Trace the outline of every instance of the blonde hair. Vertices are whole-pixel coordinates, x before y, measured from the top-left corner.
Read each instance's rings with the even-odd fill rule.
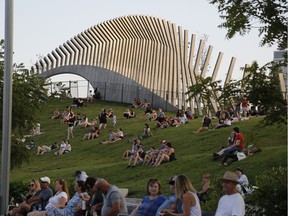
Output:
[[[175,180],[175,182],[176,194],[177,198],[182,199],[184,194],[189,191],[196,193],[198,192],[196,191],[188,177],[184,175],[178,175]]]
[[[35,184],[35,189],[33,191],[29,191],[29,193],[34,193],[40,190],[41,189],[39,180],[35,179],[33,179],[29,181],[29,183],[32,182]]]

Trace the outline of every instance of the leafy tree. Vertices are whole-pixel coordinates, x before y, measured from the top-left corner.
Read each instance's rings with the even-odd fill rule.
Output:
[[[241,99],[241,91],[240,84],[241,86],[241,81],[239,81],[231,80],[230,82],[222,87],[219,87],[219,96],[217,100],[220,105],[222,105],[222,107],[228,107],[232,105],[230,104],[234,104],[234,102],[239,100],[240,97]]]
[[[250,73],[246,78],[242,80],[242,85],[244,85],[246,90],[245,91],[247,98],[253,105],[258,106],[258,109],[266,115],[264,121],[265,125],[271,125],[277,123],[287,125],[287,100],[283,96],[282,92],[280,91],[280,87],[279,74],[281,71],[281,65],[274,63],[274,62],[266,64],[266,65],[260,68],[257,63],[258,62],[253,62],[251,66],[246,70]]]
[[[253,192],[251,196],[247,197],[250,203],[247,207],[247,214],[252,215],[268,215],[287,216],[287,167],[283,167],[273,167],[272,170],[269,170],[262,174],[256,177],[256,184],[258,188]]]
[[[192,99],[190,98],[199,98],[199,102],[205,105],[207,105],[207,112],[209,109],[210,106],[211,108],[211,98],[216,98],[216,93],[219,88],[218,84],[222,81],[212,81],[212,77],[202,78],[204,77],[197,76],[196,79],[196,84],[193,85],[189,87],[187,92],[185,93],[189,95],[188,101]]]
[[[45,80],[37,75],[32,73],[25,69],[23,64],[14,64],[12,78],[13,82],[12,103],[12,133],[13,135],[11,141],[11,168],[19,166],[25,161],[28,161],[29,156],[25,147],[25,143],[20,142],[19,139],[24,133],[28,133],[31,128],[38,122],[38,114],[41,110],[41,105],[45,102],[47,97],[46,90],[44,87]],[[0,40],[0,103],[3,104],[3,100],[4,64],[4,40]],[[0,119],[3,119],[3,106],[0,106]],[[0,124],[0,129],[2,128],[2,124]]]
[[[249,0],[251,1],[243,0],[208,0],[210,4],[217,5],[220,16],[225,21],[218,27],[227,29],[226,37],[229,39],[233,38],[238,32],[242,36],[248,34],[252,28],[257,28],[260,36],[262,37],[260,44],[261,46],[268,45],[270,46],[276,43],[278,47],[283,49],[287,48],[287,0]]]

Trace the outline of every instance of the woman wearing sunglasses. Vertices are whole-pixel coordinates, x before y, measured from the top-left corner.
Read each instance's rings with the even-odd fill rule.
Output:
[[[8,214],[12,216],[23,213],[23,214],[25,213],[21,211],[24,209],[24,210],[26,209],[25,206],[27,206],[27,200],[36,195],[39,190],[40,192],[40,184],[39,180],[32,179],[29,183],[28,186],[29,190],[25,197],[22,193],[21,195],[23,202],[17,207],[11,210]]]

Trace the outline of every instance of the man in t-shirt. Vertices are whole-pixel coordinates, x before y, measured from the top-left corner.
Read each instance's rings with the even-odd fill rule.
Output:
[[[238,183],[237,179],[237,175],[233,172],[229,171],[226,171],[222,179],[222,183],[223,189],[226,193],[226,195],[222,196],[219,201],[215,216],[231,215],[236,216],[244,216],[245,214],[245,205],[244,200],[241,194],[239,193],[238,192],[236,187]]]
[[[45,210],[45,206],[46,206],[49,200],[53,195],[51,188],[49,188],[50,180],[50,178],[46,176],[41,178],[40,177],[40,182],[41,190],[37,192],[34,196],[27,201],[28,204],[30,204],[32,209],[34,208],[41,211],[41,210]]]
[[[239,128],[234,126],[233,131],[235,135],[234,143],[231,145],[223,152],[222,157],[224,157],[222,161],[222,165],[227,166],[228,164],[226,162],[231,155],[233,155],[236,151],[238,152],[242,152],[245,146],[245,141],[243,136],[240,132]]]
[[[108,183],[106,180],[102,179],[98,179],[95,183],[94,190],[96,191],[100,191],[103,195],[104,200],[103,201],[103,205],[101,211],[101,216],[106,216],[122,214],[127,214],[128,212],[127,211],[126,202],[124,197],[117,187]]]

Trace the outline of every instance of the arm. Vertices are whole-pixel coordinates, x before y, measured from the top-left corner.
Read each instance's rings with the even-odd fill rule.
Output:
[[[119,202],[117,202],[113,203],[113,205],[111,211],[106,214],[105,216],[114,216],[119,214],[120,210],[120,199]]]
[[[58,205],[54,205],[55,207],[60,208],[64,208],[66,204],[67,200],[66,198],[62,197],[61,197]]]
[[[30,205],[39,200],[41,197],[40,195],[36,195],[38,196],[34,196],[27,200],[27,203]]]
[[[204,183],[201,191],[197,193],[199,194],[203,194],[207,192],[209,188],[209,181],[208,181]]]
[[[169,215],[176,216],[190,216],[190,209],[193,205],[194,207],[196,203],[196,201],[194,197],[191,193],[186,192],[183,196],[183,213],[174,213],[174,212],[169,210],[167,211]]]
[[[130,214],[129,216],[136,216],[138,210],[139,204]]]

